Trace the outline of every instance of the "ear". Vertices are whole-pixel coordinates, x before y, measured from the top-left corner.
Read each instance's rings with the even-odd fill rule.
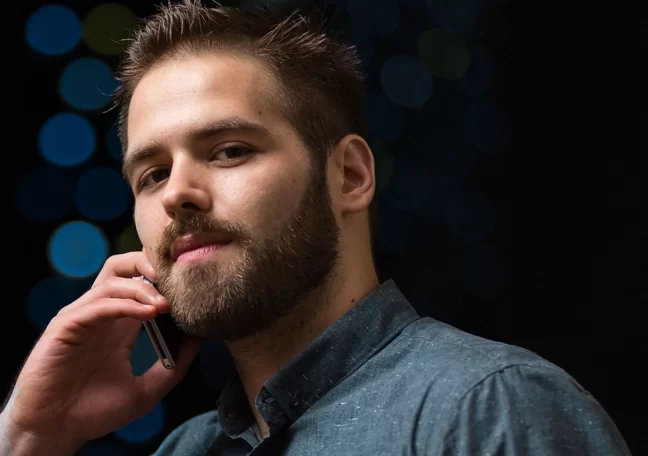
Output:
[[[337,145],[333,151],[329,164],[330,186],[331,196],[337,208],[337,212],[342,216],[361,212],[367,209],[374,196],[375,190],[375,165],[373,153],[365,140],[358,135],[352,134],[344,137]]]

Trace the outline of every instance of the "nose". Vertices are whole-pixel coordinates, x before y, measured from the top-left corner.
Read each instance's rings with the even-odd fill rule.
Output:
[[[162,202],[165,211],[170,218],[175,219],[191,211],[200,212],[208,212],[211,208],[211,200],[209,190],[209,176],[205,175],[206,170],[198,164],[193,164],[189,162],[175,162],[163,191]]]

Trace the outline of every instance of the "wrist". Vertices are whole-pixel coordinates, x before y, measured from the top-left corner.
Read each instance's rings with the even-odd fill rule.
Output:
[[[18,390],[14,389],[5,409],[0,414],[0,456],[72,456],[83,444],[69,441],[64,442],[62,436],[52,437],[41,435],[37,433],[21,429],[11,418],[12,405]]]
[[[10,429],[9,438],[11,448],[11,452],[6,456],[73,456],[81,445],[76,445],[68,443],[64,444],[62,442],[41,437],[22,432],[15,432]],[[1,456],[5,456],[3,453]]]

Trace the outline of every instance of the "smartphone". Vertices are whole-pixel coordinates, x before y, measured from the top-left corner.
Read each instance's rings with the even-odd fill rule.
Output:
[[[169,313],[164,314],[158,314],[154,319],[144,321],[143,325],[161,362],[165,368],[170,369],[175,368],[180,344],[185,334],[177,325],[175,321]],[[157,288],[156,284],[143,276],[143,281],[152,285]]]

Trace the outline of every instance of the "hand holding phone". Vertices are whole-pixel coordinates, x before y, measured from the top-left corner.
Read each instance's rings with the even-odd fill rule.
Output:
[[[14,454],[47,454],[53,456],[72,454],[84,443],[110,433],[148,413],[175,386],[183,379],[200,349],[200,340],[192,337],[185,337],[179,352],[172,336],[173,331],[165,332],[163,320],[170,319],[167,302],[154,287],[133,278],[144,276],[156,279],[156,271],[144,252],[132,252],[109,257],[90,290],[74,302],[61,309],[40,336],[24,364],[17,378],[10,407],[6,410],[7,426]],[[156,322],[170,359],[175,367],[170,369],[170,361],[163,365],[156,363],[142,375],[134,377],[130,357],[144,321],[150,321],[163,314],[168,315]]]

